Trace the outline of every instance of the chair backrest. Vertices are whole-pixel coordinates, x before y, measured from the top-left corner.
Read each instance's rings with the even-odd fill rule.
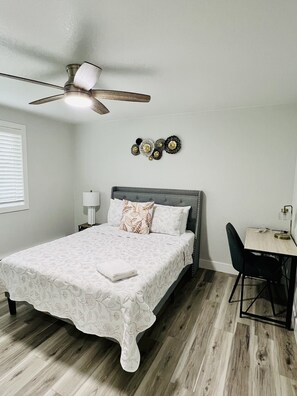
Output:
[[[233,267],[239,272],[242,273],[243,271],[244,250],[244,246],[237,232],[231,223],[226,224],[226,229],[229,246],[231,257]]]

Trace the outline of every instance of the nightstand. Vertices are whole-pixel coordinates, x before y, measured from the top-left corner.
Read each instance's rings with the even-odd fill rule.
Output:
[[[97,223],[93,225],[89,225],[88,223],[84,223],[79,225],[78,226],[78,231],[82,231],[89,228],[93,226],[96,226],[100,224]]]

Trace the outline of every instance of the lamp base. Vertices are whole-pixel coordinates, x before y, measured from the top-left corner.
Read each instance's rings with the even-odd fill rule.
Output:
[[[88,224],[90,225],[94,225],[96,221],[95,218],[95,207],[88,207]]]
[[[275,233],[274,236],[276,238],[284,240],[288,240],[291,239],[290,234],[283,232],[278,232],[280,233]]]

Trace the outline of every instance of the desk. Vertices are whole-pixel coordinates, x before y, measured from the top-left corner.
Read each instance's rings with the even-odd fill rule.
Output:
[[[281,256],[292,258],[289,279],[289,285],[287,306],[286,321],[283,321],[267,318],[267,320],[273,322],[284,325],[287,329],[291,329],[291,324],[295,284],[296,275],[297,257],[297,247],[293,240],[283,240],[275,238],[274,235],[275,231],[270,230],[261,233],[255,228],[247,228],[244,248],[251,251],[265,253],[275,254]],[[240,314],[247,314],[242,309],[242,305],[241,304]],[[257,315],[248,313],[248,316],[258,317]]]

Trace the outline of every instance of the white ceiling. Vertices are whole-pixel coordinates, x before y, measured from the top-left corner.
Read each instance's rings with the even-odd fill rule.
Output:
[[[110,110],[110,114],[101,116],[88,109],[77,110],[60,101],[37,106],[27,105],[31,101],[61,92],[57,90],[0,77],[0,104],[72,122],[80,122],[169,113],[180,113],[214,109],[292,103],[297,104],[297,0],[50,0],[0,0],[0,72],[36,79],[63,86],[67,78],[65,67],[68,63],[81,63],[85,60],[98,65],[103,69],[97,88],[132,91],[152,95],[151,103],[138,103],[102,101]]]

